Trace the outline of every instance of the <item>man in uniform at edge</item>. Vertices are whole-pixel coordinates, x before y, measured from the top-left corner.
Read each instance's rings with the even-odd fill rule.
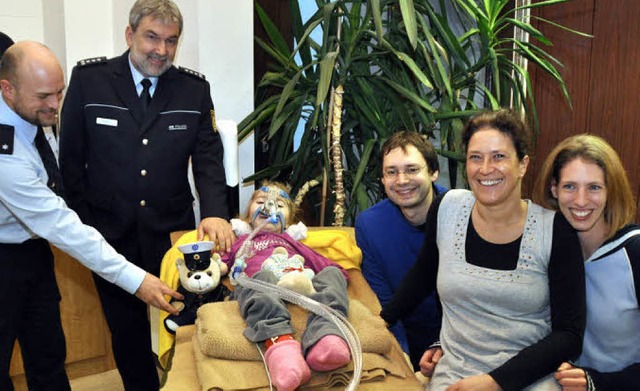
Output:
[[[129,50],[120,56],[109,60],[102,58],[79,62],[73,70],[61,115],[60,161],[67,201],[86,224],[96,227],[115,248],[133,262],[153,274],[158,274],[162,257],[170,247],[170,232],[194,228],[193,199],[188,181],[188,165],[191,158],[195,182],[200,201],[201,221],[197,229],[201,240],[206,232],[212,241],[217,242],[220,251],[227,251],[235,238],[228,222],[222,144],[213,119],[213,106],[209,85],[199,73],[172,66],[183,24],[179,8],[171,0],[137,0],[132,7],[125,35]],[[112,335],[112,345],[117,366],[127,390],[157,390],[159,386],[155,363],[151,348],[149,324],[146,309],[99,278],[94,277]]]
[[[66,352],[59,307],[60,295],[55,277],[53,255],[47,241],[71,255],[96,273],[147,303],[173,313],[177,312],[162,296],[182,297],[154,276],[127,261],[110,246],[94,228],[82,224],[80,220],[52,190],[47,185],[51,170],[57,171],[51,149],[53,168],[44,164],[38,144],[38,135],[48,149],[42,127],[54,124],[64,88],[63,71],[53,53],[41,43],[25,41],[11,46],[4,54],[0,69],[0,173],[0,264],[4,271],[0,275],[0,295],[7,310],[0,319],[0,390],[13,390],[9,369],[15,339],[20,343],[29,390],[70,390],[64,364]]]

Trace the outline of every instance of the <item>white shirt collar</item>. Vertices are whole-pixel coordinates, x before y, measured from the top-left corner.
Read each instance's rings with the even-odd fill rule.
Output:
[[[16,135],[31,143],[34,141],[37,130],[37,126],[26,121],[10,108],[1,95],[0,96],[0,117],[5,124],[14,127]]]
[[[128,60],[132,76],[138,95],[142,94],[141,93],[143,88],[140,82],[145,78],[135,67],[132,62],[129,54]],[[146,78],[150,80],[152,84],[150,88],[150,95],[153,97],[158,80],[158,77],[146,77]]]

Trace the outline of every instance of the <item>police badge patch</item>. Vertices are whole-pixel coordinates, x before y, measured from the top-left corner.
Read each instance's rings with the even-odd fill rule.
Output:
[[[212,122],[212,126],[214,133],[216,133],[218,132],[215,115],[215,110],[213,109],[211,109],[210,112]]]
[[[8,125],[0,124],[0,154],[11,155],[13,154],[14,146],[14,127]]]

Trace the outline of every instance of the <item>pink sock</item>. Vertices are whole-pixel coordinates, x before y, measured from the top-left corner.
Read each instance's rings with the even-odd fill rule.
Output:
[[[306,361],[313,370],[320,372],[333,370],[343,366],[350,362],[350,351],[347,343],[341,338],[335,335],[327,335],[319,340],[308,352],[306,357]]]
[[[300,342],[293,340],[288,340],[276,343],[266,350],[265,358],[272,383],[275,385],[278,391],[293,391],[301,385],[309,380],[311,376],[310,370],[303,357]]]

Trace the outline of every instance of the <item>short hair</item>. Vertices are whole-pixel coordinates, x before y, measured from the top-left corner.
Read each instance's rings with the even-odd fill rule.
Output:
[[[7,35],[1,32],[0,33],[0,59],[2,59],[4,53],[10,46],[14,44],[14,41]]]
[[[46,51],[57,61],[51,50],[45,45],[39,42],[31,41],[23,41],[9,47],[3,55],[2,62],[0,65],[0,80],[7,80],[12,84],[14,88],[19,88],[20,80],[25,78],[28,76],[23,76],[20,70],[26,67],[25,60],[27,62],[39,59],[42,54]],[[25,46],[41,50],[40,52],[36,52],[26,49]]]
[[[165,23],[174,23],[178,25],[179,29],[179,34],[181,34],[183,29],[183,18],[177,5],[172,0],[137,0],[131,8],[129,16],[129,24],[133,31],[136,31],[142,19],[146,16],[150,16],[154,19],[161,19]]]
[[[380,153],[380,157],[381,167],[385,156],[398,147],[406,154],[408,146],[413,146],[418,150],[425,160],[427,164],[428,172],[432,174],[439,171],[439,162],[436,150],[431,143],[427,140],[426,136],[412,131],[403,130],[393,133],[382,145]]]
[[[510,138],[517,153],[519,160],[522,160],[525,156],[529,155],[530,145],[530,133],[527,124],[511,109],[504,108],[493,111],[486,111],[471,117],[463,129],[462,134],[462,145],[465,152],[467,151],[471,137],[480,130],[493,129],[497,130]]]
[[[264,193],[263,187],[270,188],[274,187],[284,191],[287,195],[287,197],[280,197],[290,212],[290,219],[286,222],[287,226],[298,223],[299,221],[299,214],[300,212],[298,206],[295,204],[294,199],[290,194],[291,190],[290,186],[280,182],[274,181],[266,180],[261,183],[260,187],[253,192],[249,202],[244,211],[240,216],[240,219],[248,223],[251,223],[252,216],[250,216],[250,209],[251,205],[256,198]]]
[[[18,68],[21,62],[24,57],[24,50],[17,50],[17,47],[11,50],[7,50],[3,55],[0,64],[0,80],[7,80],[16,88],[18,88]]]
[[[552,185],[559,183],[561,170],[569,163],[578,158],[595,164],[601,168],[603,172],[607,194],[607,200],[604,211],[605,220],[610,226],[608,238],[612,237],[618,230],[635,220],[636,206],[626,172],[618,154],[603,138],[594,135],[582,134],[565,139],[553,149],[544,162],[534,188],[533,201],[547,208],[558,210],[559,206],[557,200],[551,192]]]

